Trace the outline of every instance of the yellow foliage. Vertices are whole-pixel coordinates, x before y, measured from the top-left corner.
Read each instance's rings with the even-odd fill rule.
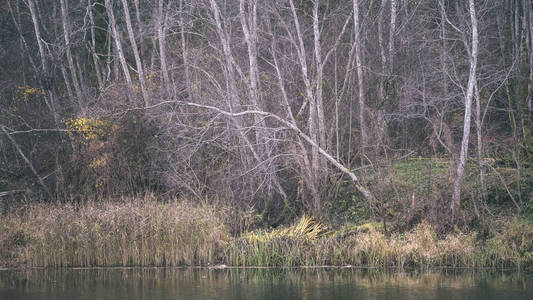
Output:
[[[29,86],[18,86],[16,89],[16,95],[17,99],[21,99],[25,102],[26,102],[35,97],[37,97],[45,95],[45,94],[44,90],[43,90]]]
[[[117,125],[113,125],[113,123],[109,121],[90,117],[79,117],[77,118],[70,118],[65,121],[64,122],[68,129],[69,129],[68,133],[71,139],[76,140],[80,140],[84,144],[90,141],[95,140],[101,140],[107,138],[110,134],[113,129],[116,129]]]
[[[98,167],[103,167],[107,165],[107,158],[104,156],[100,156],[102,157],[95,158],[90,162],[88,166],[93,169],[100,168]]]
[[[23,104],[28,103],[29,101],[45,95],[45,91],[40,89],[29,86],[19,86],[15,88],[14,98],[14,102],[12,108],[11,106],[11,111],[15,112],[19,111]]]

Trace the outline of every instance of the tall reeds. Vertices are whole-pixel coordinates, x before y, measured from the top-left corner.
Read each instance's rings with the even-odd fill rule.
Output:
[[[75,206],[34,205],[8,217],[1,221],[0,246],[2,253],[0,257],[6,264],[34,266],[170,266],[204,264],[221,259],[222,250],[229,239],[228,231],[220,220],[214,208],[206,205],[193,205],[187,202],[165,203],[145,199],[145,201],[131,201],[125,200],[118,203],[108,202]]]
[[[235,223],[228,214],[228,210],[208,205],[199,205],[184,201],[159,202],[150,197],[143,199],[127,199],[116,202],[109,201],[72,206],[35,204],[10,213],[0,220],[0,266],[40,266],[45,267],[78,266],[195,266],[221,263],[236,266],[288,266],[347,265],[383,268],[390,267],[402,268],[417,267],[524,268],[533,267],[533,226],[531,222],[510,219],[495,225],[488,238],[482,239],[474,232],[465,233],[457,232],[440,237],[431,225],[421,223],[408,232],[385,234],[379,226],[371,225],[345,227],[332,231],[312,218],[304,216],[292,226],[269,230],[255,230],[233,237],[227,223]]]

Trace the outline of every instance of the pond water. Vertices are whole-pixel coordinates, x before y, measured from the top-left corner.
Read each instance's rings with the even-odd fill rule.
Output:
[[[43,300],[77,299],[126,300],[147,299],[151,300],[182,299],[310,299],[472,299],[533,299],[533,274],[463,270],[446,270],[404,273],[379,271],[370,269],[306,268],[272,269],[253,269],[159,268],[135,268],[131,269],[58,269],[14,271],[0,271],[0,300],[38,299]]]

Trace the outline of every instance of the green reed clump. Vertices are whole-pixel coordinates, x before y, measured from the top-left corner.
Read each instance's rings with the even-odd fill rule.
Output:
[[[225,225],[221,222],[215,208],[205,205],[195,205],[185,202],[162,203],[147,198],[133,201],[127,199],[119,202],[107,202],[88,204],[79,206],[33,205],[9,216],[0,222],[0,226],[3,230],[0,236],[1,263],[34,266],[170,266],[203,264],[220,259],[225,245],[229,240],[229,235]]]
[[[476,232],[467,233],[457,232],[439,238],[435,229],[424,222],[407,232],[386,234],[376,226],[365,226],[346,228],[333,232],[323,232],[311,238],[292,234],[292,229],[297,225],[269,232],[261,231],[249,233],[229,244],[226,253],[226,259],[230,264],[238,266],[247,266],[348,265],[384,268],[389,267],[403,268],[410,267],[468,267],[472,268],[493,267],[522,267],[533,266],[533,226],[527,224],[515,225],[511,223],[503,227],[503,234],[499,234],[485,242],[479,239]]]
[[[503,268],[512,267],[525,268],[533,266],[533,221],[521,220],[514,218],[510,220],[501,220],[499,226],[495,229],[491,238],[489,238],[483,246],[479,259],[484,265],[494,268]]]
[[[269,231],[261,230],[254,231],[243,234],[242,237],[235,239],[229,246],[226,251],[226,258],[232,265],[243,266],[288,266],[309,265],[306,255],[313,247],[313,242],[326,233],[326,227],[319,222],[317,222],[315,218],[304,215],[297,223],[292,226],[277,229]]]

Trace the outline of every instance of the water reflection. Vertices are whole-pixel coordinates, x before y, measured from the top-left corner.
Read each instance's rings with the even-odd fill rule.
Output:
[[[498,273],[486,271],[469,271],[448,270],[402,273],[363,269],[310,268],[272,269],[231,269],[179,268],[134,268],[132,269],[57,269],[18,271],[0,271],[0,299],[104,299],[236,299],[447,299],[533,299],[533,275],[518,273]]]

